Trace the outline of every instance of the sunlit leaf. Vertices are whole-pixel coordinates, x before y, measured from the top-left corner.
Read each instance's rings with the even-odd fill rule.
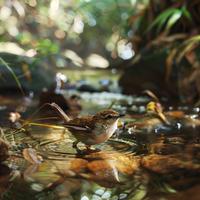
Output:
[[[171,185],[165,184],[164,185],[164,190],[169,193],[177,193],[177,191],[170,186]]]
[[[170,8],[166,10],[156,17],[156,18],[149,27],[148,30],[148,31],[154,27],[156,26],[158,27],[157,29],[158,33],[164,25],[168,21],[169,17],[173,16],[174,14],[180,12],[180,10],[175,8]],[[174,19],[173,20],[174,22]]]
[[[168,30],[179,20],[182,15],[182,12],[179,10],[178,10],[175,12],[174,13],[169,19],[167,23],[167,28]]]
[[[196,42],[200,42],[200,35],[197,35],[187,40],[185,43]]]

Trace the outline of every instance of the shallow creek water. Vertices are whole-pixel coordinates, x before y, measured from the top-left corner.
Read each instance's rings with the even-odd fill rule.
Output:
[[[142,97],[132,97],[109,93],[95,94],[81,93],[83,109],[80,114],[92,114],[102,109],[110,106],[114,109],[128,113],[121,121],[128,123],[135,123],[134,125],[127,128],[123,126],[123,123],[119,124],[119,129],[116,133],[108,142],[95,146],[101,150],[88,152],[84,151],[81,153],[76,151],[72,146],[74,138],[69,132],[60,125],[57,127],[47,127],[34,124],[30,124],[18,131],[4,128],[4,137],[8,140],[11,145],[11,156],[7,161],[0,165],[0,191],[1,199],[6,200],[21,200],[25,199],[34,200],[41,200],[45,199],[52,200],[56,199],[65,200],[69,199],[82,200],[99,200],[103,199],[118,200],[128,199],[132,200],[153,199],[199,199],[200,184],[200,155],[199,108],[194,108],[190,109],[186,107],[177,108],[177,110],[186,113],[180,117],[171,118],[171,125],[166,126],[152,117],[145,115],[145,106],[149,99]],[[26,148],[33,148],[44,160],[40,163],[31,163],[24,159],[21,152]],[[84,145],[80,144],[80,149],[84,149]],[[6,110],[2,109],[2,113]],[[58,125],[56,121],[54,125]]]

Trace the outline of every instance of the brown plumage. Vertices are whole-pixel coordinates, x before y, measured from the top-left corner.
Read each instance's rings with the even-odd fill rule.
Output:
[[[106,110],[102,111],[99,112],[94,115],[80,117],[72,119],[69,118],[65,113],[57,104],[54,103],[48,104],[57,111],[59,115],[63,118],[64,122],[64,126],[72,133],[77,140],[74,144],[73,147],[77,147],[78,142],[82,142],[88,146],[101,143],[107,141],[113,134],[117,128],[117,123],[119,119],[119,118],[124,115],[121,115],[117,112],[111,109]]]
[[[65,123],[64,126],[74,135],[78,142],[80,141],[87,145],[99,144],[100,143],[104,142],[110,138],[113,134],[117,128],[117,124],[118,120],[121,115],[117,112],[113,110],[104,110],[92,116],[86,116],[78,118],[73,119]]]

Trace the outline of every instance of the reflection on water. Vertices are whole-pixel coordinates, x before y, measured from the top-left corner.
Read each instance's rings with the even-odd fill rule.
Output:
[[[147,130],[142,128],[142,125],[132,132],[121,126],[115,137],[103,144],[96,146],[101,150],[97,151],[87,151],[82,144],[80,147],[84,151],[78,152],[71,147],[74,139],[68,131],[62,128],[35,126],[37,125],[29,125],[22,130],[13,134],[6,134],[7,139],[15,142],[12,148],[12,155],[4,165],[0,165],[0,195],[3,200],[15,200],[31,199],[35,200],[52,199],[73,199],[90,200],[112,199],[110,200],[125,199],[137,200],[144,199],[198,199],[199,188],[200,166],[199,122],[197,117],[197,122],[194,127],[188,125],[180,129],[174,126],[166,131],[163,126],[157,125],[162,128],[156,133],[154,128]],[[23,158],[22,153],[23,149],[31,147],[36,150],[38,154],[43,158],[44,162],[32,164]],[[131,120],[134,117],[129,114]],[[144,117],[142,123],[145,123]],[[192,123],[187,119],[188,123]]]
[[[40,128],[43,133],[44,141],[43,145],[35,145],[39,154],[45,159],[41,164],[30,164],[22,158],[13,156],[7,163],[10,168],[3,166],[3,171],[1,168],[0,186],[1,194],[4,194],[3,199],[39,199],[132,199],[143,199],[150,197],[153,199],[164,197],[167,199],[173,197],[176,193],[180,194],[195,187],[199,184],[200,168],[200,145],[197,139],[198,135],[186,133],[173,136],[150,136],[143,141],[143,135],[136,139],[132,138],[135,143],[125,142],[115,139],[109,141],[101,146],[101,151],[84,152],[79,155],[72,147],[73,138],[67,133],[63,139],[62,130]],[[31,139],[33,140],[38,137],[37,131],[33,128]],[[52,142],[44,142],[49,140],[53,138]],[[128,136],[130,141],[132,136]],[[49,139],[47,136],[49,131]],[[13,179],[10,183],[10,178]]]

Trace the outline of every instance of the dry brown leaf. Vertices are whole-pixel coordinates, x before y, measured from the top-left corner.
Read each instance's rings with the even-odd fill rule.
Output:
[[[150,90],[146,90],[142,93],[146,94],[150,97],[157,102],[159,102],[159,100],[157,96]]]
[[[23,153],[24,158],[29,162],[33,164],[40,164],[43,160],[41,156],[37,155],[37,153],[35,149],[31,148],[28,148],[24,149],[22,153]]]

